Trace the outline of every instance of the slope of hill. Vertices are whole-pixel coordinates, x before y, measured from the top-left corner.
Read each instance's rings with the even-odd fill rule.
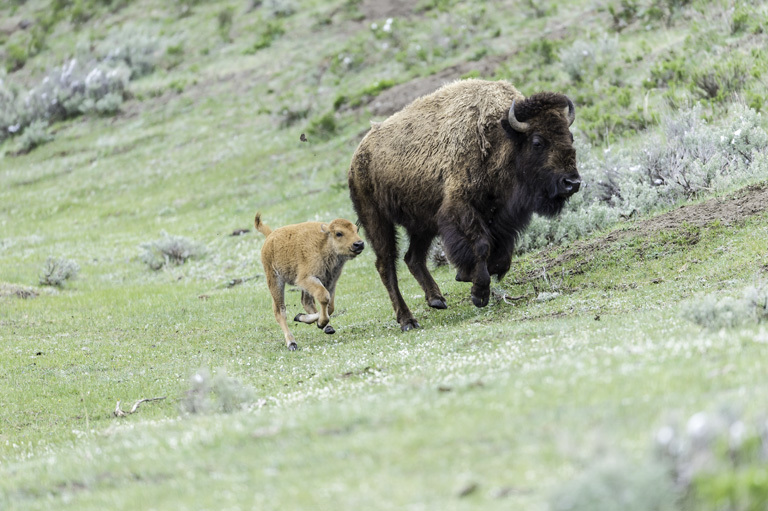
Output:
[[[757,420],[765,414],[766,318],[768,136],[763,116],[768,78],[768,7],[762,2],[626,0],[573,2],[300,0],[154,2],[149,0],[11,0],[0,8],[0,358],[0,509],[183,509],[274,508],[319,509],[599,509],[596,495],[610,495],[640,509],[742,509],[768,496],[765,460],[749,449],[765,444]],[[296,325],[299,352],[285,351],[259,263],[260,236],[251,231],[256,209],[271,226],[343,216],[354,219],[346,187],[348,161],[371,120],[379,120],[445,82],[466,77],[511,80],[527,95],[540,90],[562,90],[578,105],[573,130],[585,186],[558,221],[535,220],[507,277],[494,286],[491,306],[476,310],[448,267],[436,266],[435,275],[449,302],[448,311],[429,310],[415,281],[401,268],[401,287],[424,329],[401,334],[368,250],[348,265],[339,284],[334,337]],[[288,292],[289,313],[300,307],[297,293]],[[139,399],[158,398],[121,417]]]

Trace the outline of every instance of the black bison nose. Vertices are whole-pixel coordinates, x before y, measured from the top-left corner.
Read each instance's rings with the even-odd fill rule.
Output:
[[[580,177],[577,175],[572,175],[561,178],[559,185],[559,195],[563,196],[568,197],[576,193],[580,189],[581,181]]]
[[[352,244],[352,251],[357,254],[361,253],[363,250],[365,245],[363,241],[357,241]]]

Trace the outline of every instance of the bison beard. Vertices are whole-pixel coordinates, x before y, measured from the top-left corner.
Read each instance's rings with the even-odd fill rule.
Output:
[[[420,285],[431,308],[447,308],[445,299],[426,266],[427,252],[435,236],[440,235],[448,259],[457,269],[456,280],[472,282],[471,299],[478,308],[488,305],[491,275],[501,279],[509,269],[516,240],[529,223],[534,213],[552,217],[561,211],[569,196],[578,191],[580,184],[569,127],[574,118],[574,106],[566,96],[548,92],[536,94],[526,99],[510,83],[466,80],[444,86],[433,94],[420,98],[370,131],[359,145],[349,170],[350,195],[361,225],[376,255],[376,267],[388,292],[402,330],[420,327],[399,292],[396,273],[397,245],[396,224],[403,225],[411,240],[404,261]]]

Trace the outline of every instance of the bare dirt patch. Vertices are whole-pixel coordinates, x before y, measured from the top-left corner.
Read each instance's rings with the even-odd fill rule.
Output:
[[[417,2],[410,0],[364,0],[361,5],[360,9],[366,19],[377,19],[401,17],[409,17],[414,15]]]
[[[542,261],[536,266],[548,270],[573,262],[578,262],[576,271],[594,259],[596,255],[605,251],[618,242],[634,238],[642,238],[654,236],[664,232],[682,231],[688,228],[704,228],[717,222],[726,226],[740,223],[751,217],[768,211],[768,182],[747,187],[731,195],[710,199],[701,203],[683,206],[663,214],[644,220],[637,221],[626,228],[614,231],[601,238],[577,242],[556,257],[551,254],[557,249],[544,250],[541,254]],[[517,283],[524,282],[540,277],[541,269],[518,279]],[[691,234],[690,244],[698,243],[698,234]]]
[[[38,292],[32,288],[15,284],[0,282],[0,298],[11,297],[26,299],[30,298],[34,298],[38,296]]]

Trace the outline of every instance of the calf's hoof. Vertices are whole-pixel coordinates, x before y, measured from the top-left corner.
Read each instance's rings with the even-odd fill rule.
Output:
[[[335,333],[335,329],[330,325],[326,325],[323,329],[323,332],[327,334],[333,334]]]
[[[413,318],[409,318],[401,322],[401,330],[404,332],[408,331],[412,329],[417,329],[421,328],[418,322]]]
[[[296,342],[292,342],[287,345],[289,351],[295,351],[297,350],[297,346]]]
[[[447,304],[444,298],[440,297],[441,298],[433,298],[429,300],[428,301],[428,305],[433,308],[438,309],[445,309],[447,308]]]
[[[300,313],[294,317],[294,321],[297,322],[301,322],[301,320],[302,314]]]

